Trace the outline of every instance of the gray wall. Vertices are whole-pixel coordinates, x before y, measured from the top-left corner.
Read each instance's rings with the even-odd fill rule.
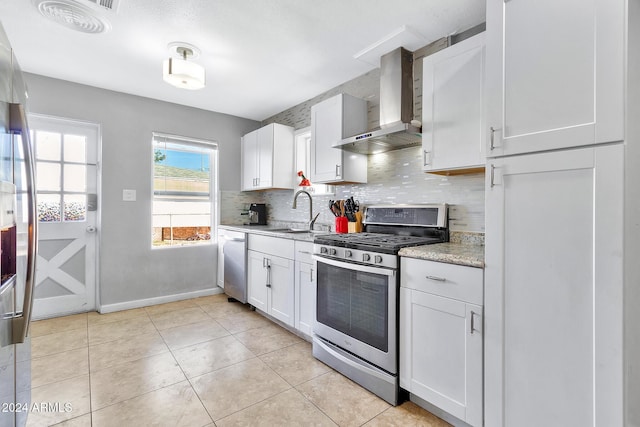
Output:
[[[101,125],[102,139],[102,195],[101,206],[99,294],[101,304],[112,304],[210,289],[215,286],[217,249],[215,245],[184,248],[151,249],[151,136],[154,131],[217,141],[219,148],[219,189],[225,191],[240,191],[240,137],[260,126],[255,121],[77,84],[27,73],[26,78],[29,90],[29,112],[94,122]],[[122,202],[122,189],[133,189],[137,191],[137,202]]]

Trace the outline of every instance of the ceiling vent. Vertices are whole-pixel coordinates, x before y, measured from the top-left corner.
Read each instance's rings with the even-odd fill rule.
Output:
[[[37,8],[41,15],[58,23],[68,28],[85,33],[94,34],[102,33],[110,30],[111,26],[109,22],[104,18],[99,16],[99,11],[73,0],[33,0],[33,3]],[[94,4],[107,3],[113,3],[109,0],[96,0],[95,2],[87,0],[82,3]]]
[[[101,7],[111,11],[116,12],[118,8],[120,1],[118,0],[84,0],[87,2],[95,4]]]

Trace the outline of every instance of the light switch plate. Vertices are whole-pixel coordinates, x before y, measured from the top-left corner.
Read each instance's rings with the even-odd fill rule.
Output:
[[[136,190],[128,189],[123,189],[122,198],[123,201],[136,201]]]

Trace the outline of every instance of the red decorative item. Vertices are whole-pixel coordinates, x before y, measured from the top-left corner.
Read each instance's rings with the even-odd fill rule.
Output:
[[[298,171],[297,175],[302,178],[301,182],[300,182],[299,186],[311,186],[311,184],[309,180],[304,176],[303,171]]]

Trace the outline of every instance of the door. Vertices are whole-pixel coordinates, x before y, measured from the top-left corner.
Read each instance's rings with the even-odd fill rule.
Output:
[[[261,128],[258,131],[257,150],[257,172],[258,176],[257,180],[259,188],[268,188],[272,187],[274,170],[273,172],[274,142],[274,123]]]
[[[245,191],[254,189],[257,185],[256,178],[257,171],[258,145],[257,147],[258,139],[258,129],[243,136],[241,145],[242,155],[242,190]]]
[[[326,340],[393,374],[397,373],[397,314],[398,281],[396,270],[367,266],[314,256],[316,269],[317,302],[316,321],[314,325],[314,333]]]
[[[294,269],[293,267],[294,261],[284,258],[270,255],[267,259],[268,264],[269,284],[269,314],[275,318],[290,326],[294,326],[294,305],[295,301],[294,294]]]
[[[310,173],[310,181],[319,183],[335,181],[341,179],[342,157],[342,151],[338,149],[332,148],[332,145],[342,139],[342,110],[343,108],[341,95],[337,95],[311,107],[312,123],[312,137],[311,141],[312,153],[312,169]]]
[[[312,329],[316,314],[316,289],[314,277],[314,269],[312,264],[296,261],[296,265],[295,272],[296,276],[295,281],[296,287],[295,291],[296,305],[296,329],[310,336],[312,335]]]
[[[579,0],[524,0],[520,1],[490,0],[487,4],[487,64],[488,128],[489,142],[488,157],[623,140],[624,99],[625,0],[597,0],[586,2]]]
[[[623,147],[618,145],[515,157],[491,161],[487,166],[492,172],[487,174],[486,206],[485,315],[485,420],[487,426],[621,426],[623,410],[623,366],[622,362],[623,300],[622,254],[623,246]]]
[[[34,316],[41,318],[76,312],[84,312],[96,309],[97,234],[98,202],[98,187],[99,125],[37,115],[31,115],[30,120],[36,160],[36,184],[38,208],[39,233],[34,308]]]
[[[265,254],[252,250],[247,250],[247,272],[248,294],[247,302],[257,308],[264,312],[268,312],[268,285],[267,260]]]
[[[473,426],[482,426],[482,354],[483,350],[482,327],[482,307],[457,300],[401,287],[401,351],[408,352],[401,359],[400,371],[406,371],[401,378],[401,385],[417,396],[440,408]]]
[[[483,120],[484,104],[485,34],[482,33],[424,58],[423,63],[423,119],[422,140],[424,160],[423,169],[427,172],[437,170],[484,166],[484,124]]]

